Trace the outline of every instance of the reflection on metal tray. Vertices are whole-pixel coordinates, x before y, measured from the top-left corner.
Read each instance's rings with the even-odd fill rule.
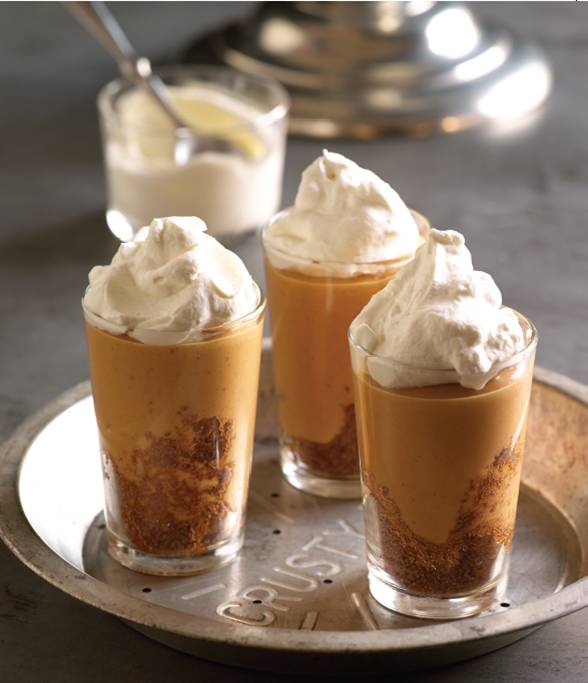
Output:
[[[457,622],[433,623],[389,613],[372,600],[367,590],[361,510],[358,502],[319,499],[294,490],[281,477],[278,464],[269,351],[266,347],[263,363],[256,450],[245,545],[238,562],[209,574],[177,579],[140,575],[120,567],[106,553],[102,512],[102,487],[92,406],[87,382],[73,388],[25,423],[0,454],[0,534],[16,554],[42,577],[85,602],[117,615],[150,637],[187,652],[213,660],[261,669],[314,672],[361,671],[369,660],[370,672],[385,671],[391,667],[420,668],[471,657],[511,643],[547,621],[587,606],[588,497],[582,491],[588,475],[588,388],[539,368],[534,387],[525,470],[506,602],[482,615]]]

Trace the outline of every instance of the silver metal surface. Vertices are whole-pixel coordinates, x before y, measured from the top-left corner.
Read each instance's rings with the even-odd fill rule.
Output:
[[[177,111],[169,97],[165,85],[159,76],[153,73],[150,62],[146,57],[137,55],[119,24],[103,2],[70,0],[64,4],[68,9],[117,62],[121,75],[146,92],[169,120],[176,130],[177,137],[174,149],[174,157],[177,164],[184,165],[196,154],[206,151],[228,152],[242,154],[235,146],[224,140],[197,135]]]
[[[456,622],[433,623],[392,614],[375,604],[366,590],[361,512],[358,502],[323,500],[293,490],[279,475],[269,351],[266,346],[263,361],[256,451],[245,546],[239,560],[229,567],[202,576],[177,579],[140,575],[122,568],[107,556],[101,514],[102,486],[93,413],[88,382],[71,389],[24,423],[0,454],[0,535],[19,558],[46,580],[87,603],[117,615],[148,636],[176,648],[208,659],[261,669],[309,672],[355,672],[369,666],[372,673],[398,668],[414,669],[468,658],[513,642],[547,621],[587,606],[586,528],[574,527],[569,518],[576,513],[554,505],[552,491],[540,493],[525,485],[521,496],[507,601],[484,615]],[[567,403],[583,408],[588,402],[588,388],[539,369],[534,393],[551,392],[565,410]]]
[[[415,0],[408,2],[263,2],[249,18],[224,28],[191,46],[184,55],[184,60],[199,62],[214,56],[222,62],[249,73],[273,77],[283,83],[292,95],[291,132],[314,137],[354,137],[367,139],[386,133],[426,134],[437,131],[454,132],[479,123],[516,118],[535,110],[546,98],[551,88],[551,72],[544,56],[538,48],[523,41],[504,27],[478,18],[466,3],[442,3]]]

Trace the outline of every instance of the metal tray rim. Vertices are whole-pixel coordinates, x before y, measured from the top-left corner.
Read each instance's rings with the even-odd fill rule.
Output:
[[[71,596],[118,617],[149,628],[159,629],[173,634],[206,642],[287,652],[324,653],[398,651],[403,652],[498,637],[519,631],[527,631],[588,606],[588,576],[567,586],[557,593],[520,607],[515,607],[505,612],[453,622],[434,623],[415,629],[403,629],[401,639],[397,630],[364,631],[323,631],[319,633],[292,629],[273,629],[271,633],[252,626],[224,624],[186,614],[129,596],[97,580],[74,567],[53,552],[30,527],[20,505],[17,488],[21,462],[32,439],[58,414],[90,393],[90,383],[85,381],[67,390],[24,421],[0,449],[0,537],[19,559],[42,578]],[[555,388],[588,405],[588,387],[558,373],[536,367],[534,379]]]

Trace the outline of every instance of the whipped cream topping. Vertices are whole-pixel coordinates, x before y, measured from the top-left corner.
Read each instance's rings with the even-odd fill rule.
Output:
[[[502,306],[502,295],[491,276],[484,272],[474,270],[470,253],[461,234],[452,230],[443,231],[432,229],[426,243],[418,250],[414,260],[402,269],[397,277],[373,297],[351,324],[350,332],[353,340],[371,354],[367,359],[367,371],[380,386],[402,388],[452,383],[458,383],[467,388],[480,389],[501,370],[513,364],[513,356],[525,348],[531,337],[530,325],[527,329],[515,312]]]
[[[317,274],[321,272],[347,277],[356,273],[371,272],[369,264],[411,258],[421,241],[418,227],[410,211],[396,192],[372,171],[362,168],[342,155],[325,150],[303,173],[294,205],[277,214],[269,223],[263,237],[267,255],[276,268],[292,268]]]
[[[206,224],[197,217],[169,217],[154,219],[150,225],[141,229],[132,241],[121,244],[110,265],[94,267],[89,274],[89,284],[82,302],[88,322],[113,334],[126,334],[144,343],[157,344],[175,344],[193,341],[201,338],[203,330],[236,320],[254,311],[260,302],[260,292],[240,258],[206,233]]]

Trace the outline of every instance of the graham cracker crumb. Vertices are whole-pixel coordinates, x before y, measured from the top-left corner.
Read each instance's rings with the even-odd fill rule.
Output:
[[[390,496],[386,487],[378,488],[368,477],[366,483],[375,501],[377,511],[379,544],[382,550],[381,565],[399,587],[416,594],[440,597],[459,595],[474,591],[495,579],[495,564],[502,549],[510,547],[515,525],[498,526],[487,524],[487,513],[496,507],[498,494],[514,477],[518,477],[523,446],[518,441],[514,448],[505,448],[496,455],[488,472],[478,480],[471,481],[462,501],[456,522],[445,543],[435,544],[415,534],[402,518],[399,508]]]
[[[105,460],[110,462],[114,476],[109,484],[119,509],[124,531],[130,543],[139,550],[156,554],[188,555],[204,551],[226,538],[224,523],[229,510],[224,498],[233,472],[228,460],[234,437],[232,420],[223,422],[217,417],[201,419],[189,413],[183,406],[178,412],[178,425],[173,432],[167,432],[161,437],[149,432],[145,433],[146,447],[133,450],[129,462],[119,462],[105,451]]]
[[[344,418],[342,427],[338,434],[330,441],[326,443],[321,443],[303,439],[293,438],[288,442],[288,446],[300,465],[315,473],[325,476],[338,477],[359,475],[359,460],[357,444],[355,413],[354,405],[350,404],[343,407]]]

